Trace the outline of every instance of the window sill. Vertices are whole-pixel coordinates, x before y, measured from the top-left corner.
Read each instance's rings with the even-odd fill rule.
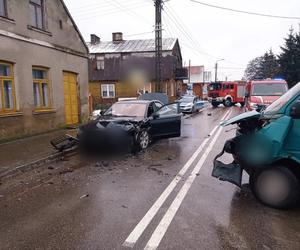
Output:
[[[116,99],[116,97],[102,97],[102,99]]]
[[[0,16],[0,20],[3,21],[9,22],[10,23],[15,24],[15,21],[14,20],[9,18],[5,16]]]
[[[52,36],[52,33],[45,30],[40,29],[30,25],[27,26],[29,30],[32,30],[46,35],[51,36]]]
[[[12,117],[16,117],[24,115],[22,114],[24,113],[20,112],[15,111],[17,112],[11,111],[13,112],[0,113],[0,118]]]
[[[41,109],[39,110],[35,110],[33,111],[33,115],[37,115],[48,114],[56,113],[56,110],[54,109]]]

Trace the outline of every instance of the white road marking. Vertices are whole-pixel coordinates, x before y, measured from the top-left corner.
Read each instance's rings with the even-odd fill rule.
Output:
[[[189,169],[200,153],[201,153],[205,146],[216,131],[218,129],[219,125],[210,132],[209,137],[205,139],[202,143],[183,167],[168,186],[156,201],[137,225],[124,242],[122,246],[133,248],[136,243],[145,230],[159,210],[163,204],[177,185],[180,181],[184,175]],[[229,109],[221,119],[221,121],[225,120],[231,112]]]
[[[152,235],[145,248],[145,250],[154,250],[158,247],[168,228],[184,199],[192,185],[197,175],[201,169],[216,142],[220,135],[223,129],[224,128],[220,127],[215,136],[207,148],[197,164],[188,178],[182,187],[174,200]]]

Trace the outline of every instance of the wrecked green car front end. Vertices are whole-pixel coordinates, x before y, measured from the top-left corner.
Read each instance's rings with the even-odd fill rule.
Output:
[[[257,174],[269,169],[277,167],[286,167],[296,178],[299,184],[292,188],[299,188],[300,162],[300,118],[299,114],[300,106],[300,82],[283,96],[261,113],[254,111],[244,113],[227,121],[223,122],[222,126],[237,125],[237,133],[236,137],[226,142],[223,151],[215,158],[214,163],[213,176],[221,180],[230,182],[240,187],[242,183],[242,174],[244,169],[249,175],[251,181]],[[234,161],[230,164],[225,164],[218,160],[225,152],[233,155]],[[269,205],[276,207],[282,207],[267,202],[263,202]]]

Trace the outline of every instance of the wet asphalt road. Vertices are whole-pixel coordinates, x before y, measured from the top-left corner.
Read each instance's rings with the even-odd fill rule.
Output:
[[[233,116],[241,112],[240,108],[234,107],[229,110],[221,107],[217,109],[207,108],[203,113],[183,117],[182,138],[157,141],[146,151],[134,156],[128,156],[118,159],[105,160],[101,159],[84,159],[75,154],[60,161],[3,181],[0,186],[0,249],[132,249],[123,245],[129,245],[135,249],[193,249],[300,249],[300,209],[280,211],[265,207],[257,202],[248,188],[246,174],[242,190],[228,183],[221,182],[211,177],[212,163],[214,156],[221,150],[225,140],[233,136],[235,131],[214,129],[225,114]],[[183,175],[177,175],[204,141],[208,141]],[[224,156],[225,161],[230,161],[230,156]],[[200,168],[199,172],[190,173],[196,168]],[[132,243],[129,236],[137,239]],[[214,128],[213,136],[208,136]],[[164,196],[164,202],[158,199]],[[165,195],[168,189],[170,194]]]

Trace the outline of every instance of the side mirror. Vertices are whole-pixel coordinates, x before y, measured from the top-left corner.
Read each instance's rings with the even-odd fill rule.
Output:
[[[102,111],[101,109],[100,114],[102,117],[105,113],[105,111],[103,110]]]
[[[290,112],[290,116],[295,119],[300,119],[300,100],[297,100],[293,105],[291,108]]]
[[[152,115],[153,119],[158,119],[159,118],[159,114],[155,113]]]

